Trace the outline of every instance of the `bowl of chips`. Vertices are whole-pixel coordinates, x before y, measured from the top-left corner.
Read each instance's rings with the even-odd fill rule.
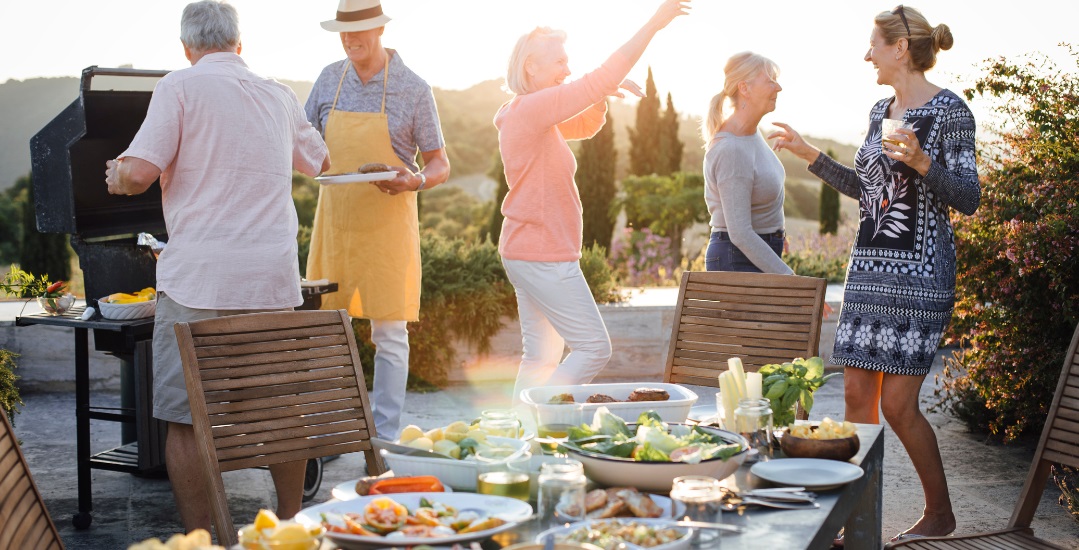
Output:
[[[826,417],[818,426],[812,426],[807,424],[791,426],[784,431],[780,441],[780,447],[786,456],[794,458],[814,458],[847,461],[858,453],[860,446],[860,442],[855,424],[846,421],[838,422]]]

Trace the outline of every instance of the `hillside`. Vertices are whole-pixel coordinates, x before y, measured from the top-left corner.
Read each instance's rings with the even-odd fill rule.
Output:
[[[24,81],[10,80],[0,85],[0,120],[5,120],[4,129],[0,134],[0,190],[7,188],[19,177],[30,171],[29,139],[65,107],[78,96],[79,79],[74,77],[29,79]],[[499,80],[487,80],[464,90],[434,90],[455,177],[486,173],[497,150],[497,134],[492,122],[493,114],[510,96],[502,90]],[[624,175],[629,146],[627,126],[634,124],[636,104],[614,99],[612,103],[610,115],[615,126],[616,145],[619,151],[619,176]],[[703,161],[703,155],[696,117],[683,116],[680,131],[681,138],[686,145],[682,169],[698,172]],[[816,182],[803,163],[786,152],[779,155],[790,179]],[[822,148],[833,148],[842,162],[852,163],[855,147],[826,140],[810,138]],[[301,102],[305,101],[312,86],[312,82],[281,80],[293,88]],[[153,79],[125,79],[125,89],[150,89]],[[95,88],[114,86],[113,80],[95,78]],[[676,98],[674,107],[679,108]]]

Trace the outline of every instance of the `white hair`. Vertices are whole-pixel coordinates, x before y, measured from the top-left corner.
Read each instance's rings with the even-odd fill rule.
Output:
[[[566,39],[566,32],[559,30],[554,30],[548,27],[538,27],[519,39],[510,57],[506,78],[505,88],[514,94],[521,95],[536,91],[527,72],[526,64],[530,57],[540,51],[543,45],[552,40],[564,43]]]
[[[223,1],[215,0],[204,0],[189,4],[184,8],[181,20],[181,34],[180,38],[183,44],[190,49],[198,51],[231,50],[235,49],[240,42],[239,19],[236,9],[231,5]]]

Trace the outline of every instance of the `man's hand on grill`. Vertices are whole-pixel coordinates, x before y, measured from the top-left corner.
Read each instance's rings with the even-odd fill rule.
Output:
[[[153,163],[134,157],[125,157],[127,158],[106,161],[106,183],[110,194],[121,195],[132,195],[144,193],[159,177],[161,172]]]

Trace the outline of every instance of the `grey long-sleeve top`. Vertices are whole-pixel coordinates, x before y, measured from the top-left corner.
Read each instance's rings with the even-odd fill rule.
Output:
[[[794,273],[759,235],[772,233],[784,228],[784,216],[783,212],[785,171],[780,161],[759,132],[746,136],[739,136],[726,132],[716,133],[716,141],[706,154],[704,162],[705,187],[704,194],[711,218],[710,225],[714,231],[727,231],[732,243],[764,273],[790,274]]]

